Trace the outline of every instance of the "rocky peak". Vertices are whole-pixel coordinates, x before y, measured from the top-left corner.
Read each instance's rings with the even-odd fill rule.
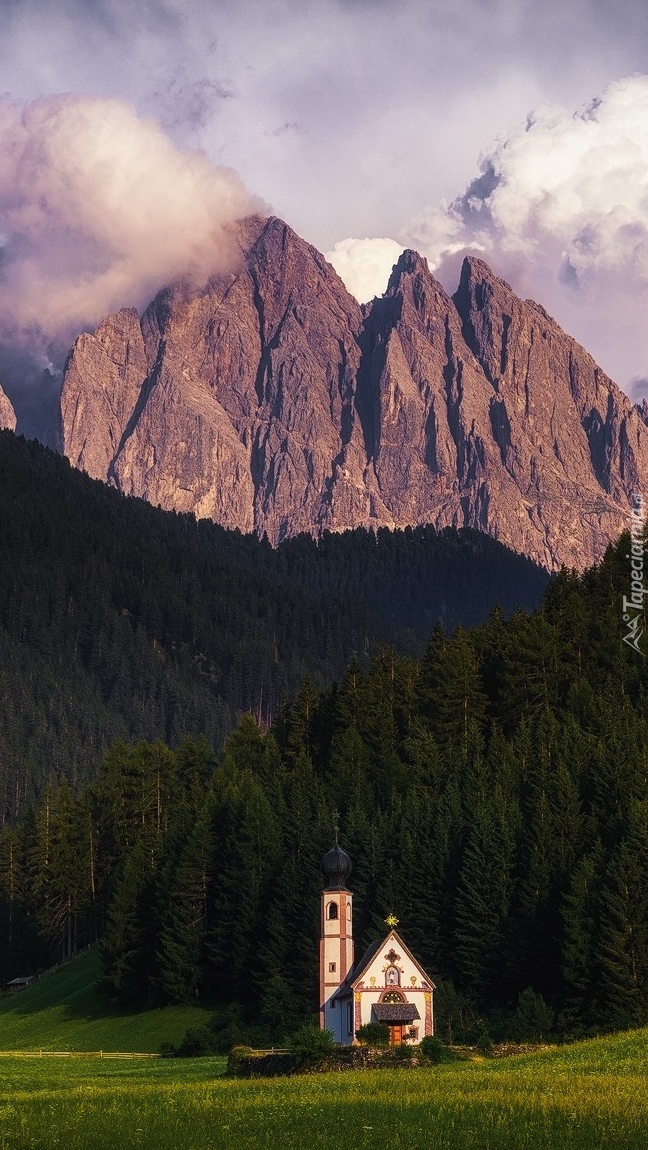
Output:
[[[268,533],[272,541],[328,523],[335,512],[350,525],[365,515],[366,494],[346,479],[364,466],[362,436],[353,403],[360,356],[358,336],[362,322],[361,309],[323,257],[280,220],[255,218],[242,224],[237,240],[245,256],[238,271],[214,277],[199,290],[181,282],[160,293],[145,312],[137,332],[125,333],[121,316],[110,317],[95,336],[76,341],[65,375],[62,399],[64,449],[74,463],[132,493],[169,507],[211,517],[228,526]],[[113,339],[123,348],[118,372],[107,346]],[[115,409],[129,409],[125,419],[114,419]]]
[[[479,361],[489,381],[497,389],[508,362],[510,328],[513,321],[513,312],[524,306],[505,281],[496,277],[484,261],[475,257],[466,257],[463,262],[459,285],[453,299],[461,320],[464,339]]]
[[[416,252],[404,251],[393,271],[384,297],[361,309],[323,257],[279,219],[252,217],[230,230],[240,261],[199,287],[183,282],[162,290],[140,319],[131,309],[107,318],[93,336],[81,336],[68,359],[61,402],[64,450],[74,464],[152,502],[269,536],[273,543],[297,532],[365,526],[447,525],[478,527],[553,569],[563,563],[581,568],[595,561],[624,526],[630,492],[648,485],[648,430],[644,409],[634,408],[591,359],[536,303],[522,300],[478,258],[465,260],[457,293],[451,299]]]
[[[15,431],[17,421],[13,406],[0,385],[0,430],[7,429]]]
[[[391,273],[385,294],[392,295],[398,290],[404,277],[430,276],[429,266],[425,258],[412,249],[407,249],[402,252]]]

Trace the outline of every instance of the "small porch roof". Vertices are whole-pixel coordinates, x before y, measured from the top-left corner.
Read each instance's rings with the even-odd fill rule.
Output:
[[[372,1012],[375,1017],[376,1021],[395,1024],[402,1023],[409,1023],[420,1018],[419,1012],[415,1004],[411,1003],[386,1003],[376,1003],[372,1005]]]

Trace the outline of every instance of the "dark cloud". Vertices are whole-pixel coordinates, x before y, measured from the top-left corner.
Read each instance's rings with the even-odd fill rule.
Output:
[[[639,403],[648,398],[648,377],[635,377],[630,381],[629,393],[630,397],[635,403]]]
[[[16,432],[29,439],[36,438],[55,450],[60,450],[58,402],[61,382],[61,372],[53,364],[43,365],[43,356],[34,356],[20,348],[0,341],[0,378],[4,391],[11,402],[17,417]],[[35,343],[41,343],[41,333],[35,333]]]
[[[188,142],[192,141],[205,129],[215,116],[217,106],[220,101],[235,98],[236,94],[232,86],[226,82],[208,79],[190,80],[185,66],[178,65],[164,87],[154,92],[151,99],[155,106],[158,120],[165,131],[175,138],[179,138]]]
[[[286,122],[268,133],[269,135],[278,136],[288,132],[303,136],[306,132],[305,127],[297,121],[293,121],[291,122]]]

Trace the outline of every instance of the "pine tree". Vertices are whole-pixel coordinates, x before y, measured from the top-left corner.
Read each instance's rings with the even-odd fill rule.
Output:
[[[151,835],[139,839],[125,860],[122,876],[116,885],[107,916],[106,927],[101,947],[103,971],[102,986],[109,997],[127,1005],[139,1002],[150,1002],[152,998],[152,981],[155,971],[155,857]]]
[[[461,863],[454,912],[453,961],[459,988],[482,1005],[501,996],[501,961],[505,936],[505,927],[511,899],[511,877],[514,854],[514,845],[501,792],[497,788],[491,799],[476,810],[469,830]]]
[[[437,743],[447,754],[466,759],[474,732],[482,729],[485,720],[487,699],[483,689],[473,638],[459,627],[449,640],[438,627],[432,635],[422,664],[418,690],[420,708]]]
[[[204,806],[180,856],[172,881],[165,888],[164,906],[157,948],[157,967],[163,992],[166,998],[175,1002],[189,1002],[199,993],[205,961],[205,945],[211,922],[211,907],[213,899],[214,838],[212,828],[213,808],[209,800]]]
[[[626,835],[613,850],[605,868],[600,897],[600,919],[597,955],[600,972],[598,1014],[604,1026],[612,1030],[645,1024],[648,1019],[648,811],[645,804],[635,804]]]
[[[568,1032],[578,1032],[595,1024],[598,987],[598,967],[596,959],[598,936],[599,893],[601,854],[600,843],[596,843],[590,852],[582,857],[575,866],[570,886],[563,899],[562,914],[564,926],[562,948],[562,973],[564,981],[564,1006],[561,1018],[562,1028]]]

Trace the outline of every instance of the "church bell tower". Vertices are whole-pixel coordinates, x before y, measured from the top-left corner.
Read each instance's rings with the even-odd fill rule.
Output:
[[[352,869],[351,859],[337,842],[323,857],[321,867],[325,880],[325,885],[321,898],[320,981],[320,1026],[333,1032],[336,1042],[348,1042],[346,1018],[340,1002],[336,1002],[334,997],[353,965],[352,910],[352,895],[345,884]]]

